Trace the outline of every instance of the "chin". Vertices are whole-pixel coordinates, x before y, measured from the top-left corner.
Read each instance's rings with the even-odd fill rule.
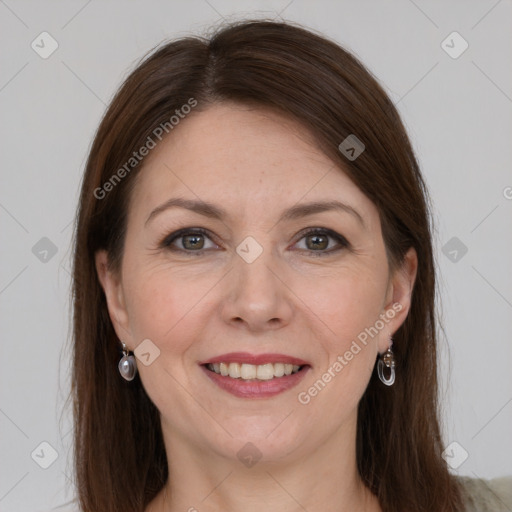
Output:
[[[289,457],[300,448],[304,447],[304,435],[297,435],[296,425],[288,424],[289,418],[283,422],[283,417],[266,416],[264,419],[252,416],[244,419],[238,418],[230,423],[229,431],[233,437],[226,434],[221,444],[212,445],[212,449],[224,457],[231,459],[235,458],[250,468],[250,462],[244,462],[257,460],[260,464],[264,462],[269,463],[278,462]]]

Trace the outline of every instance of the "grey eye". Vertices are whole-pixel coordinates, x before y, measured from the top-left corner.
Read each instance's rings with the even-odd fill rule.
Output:
[[[323,250],[328,248],[329,242],[329,236],[322,234],[312,234],[305,237],[306,241],[306,245],[309,250]]]
[[[203,248],[205,244],[204,236],[201,234],[188,234],[190,235],[185,235],[181,237],[183,247],[188,250],[194,250]]]
[[[204,249],[210,249],[219,247],[210,239],[207,233],[197,228],[195,229],[183,229],[171,234],[163,241],[162,246],[166,247],[171,250],[189,252],[199,252]]]

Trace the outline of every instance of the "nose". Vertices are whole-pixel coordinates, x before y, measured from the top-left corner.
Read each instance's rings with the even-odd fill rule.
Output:
[[[267,257],[265,250],[254,262],[248,263],[235,254],[234,266],[227,276],[228,281],[226,289],[226,296],[223,302],[222,315],[224,321],[233,325],[241,327],[253,332],[278,329],[290,323],[293,314],[292,299],[293,295],[283,273],[273,264],[271,256]]]

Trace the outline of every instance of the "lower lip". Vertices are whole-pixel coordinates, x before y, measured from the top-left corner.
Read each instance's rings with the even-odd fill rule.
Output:
[[[307,366],[296,373],[288,376],[274,377],[273,379],[264,381],[260,380],[254,380],[248,381],[240,378],[236,379],[227,376],[223,376],[207,369],[205,366],[200,366],[210,379],[221,388],[235,396],[242,398],[249,398],[254,399],[271,397],[287,391],[297,385],[304,377],[311,367]]]

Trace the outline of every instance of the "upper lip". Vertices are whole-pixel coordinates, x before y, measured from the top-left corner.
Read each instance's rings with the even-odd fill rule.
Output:
[[[243,363],[255,365],[262,365],[268,363],[278,363],[291,364],[300,366],[305,365],[309,365],[309,363],[299,358],[282,354],[273,353],[257,354],[252,354],[245,352],[233,352],[213,357],[207,360],[201,362],[198,364],[203,365],[217,363]]]

